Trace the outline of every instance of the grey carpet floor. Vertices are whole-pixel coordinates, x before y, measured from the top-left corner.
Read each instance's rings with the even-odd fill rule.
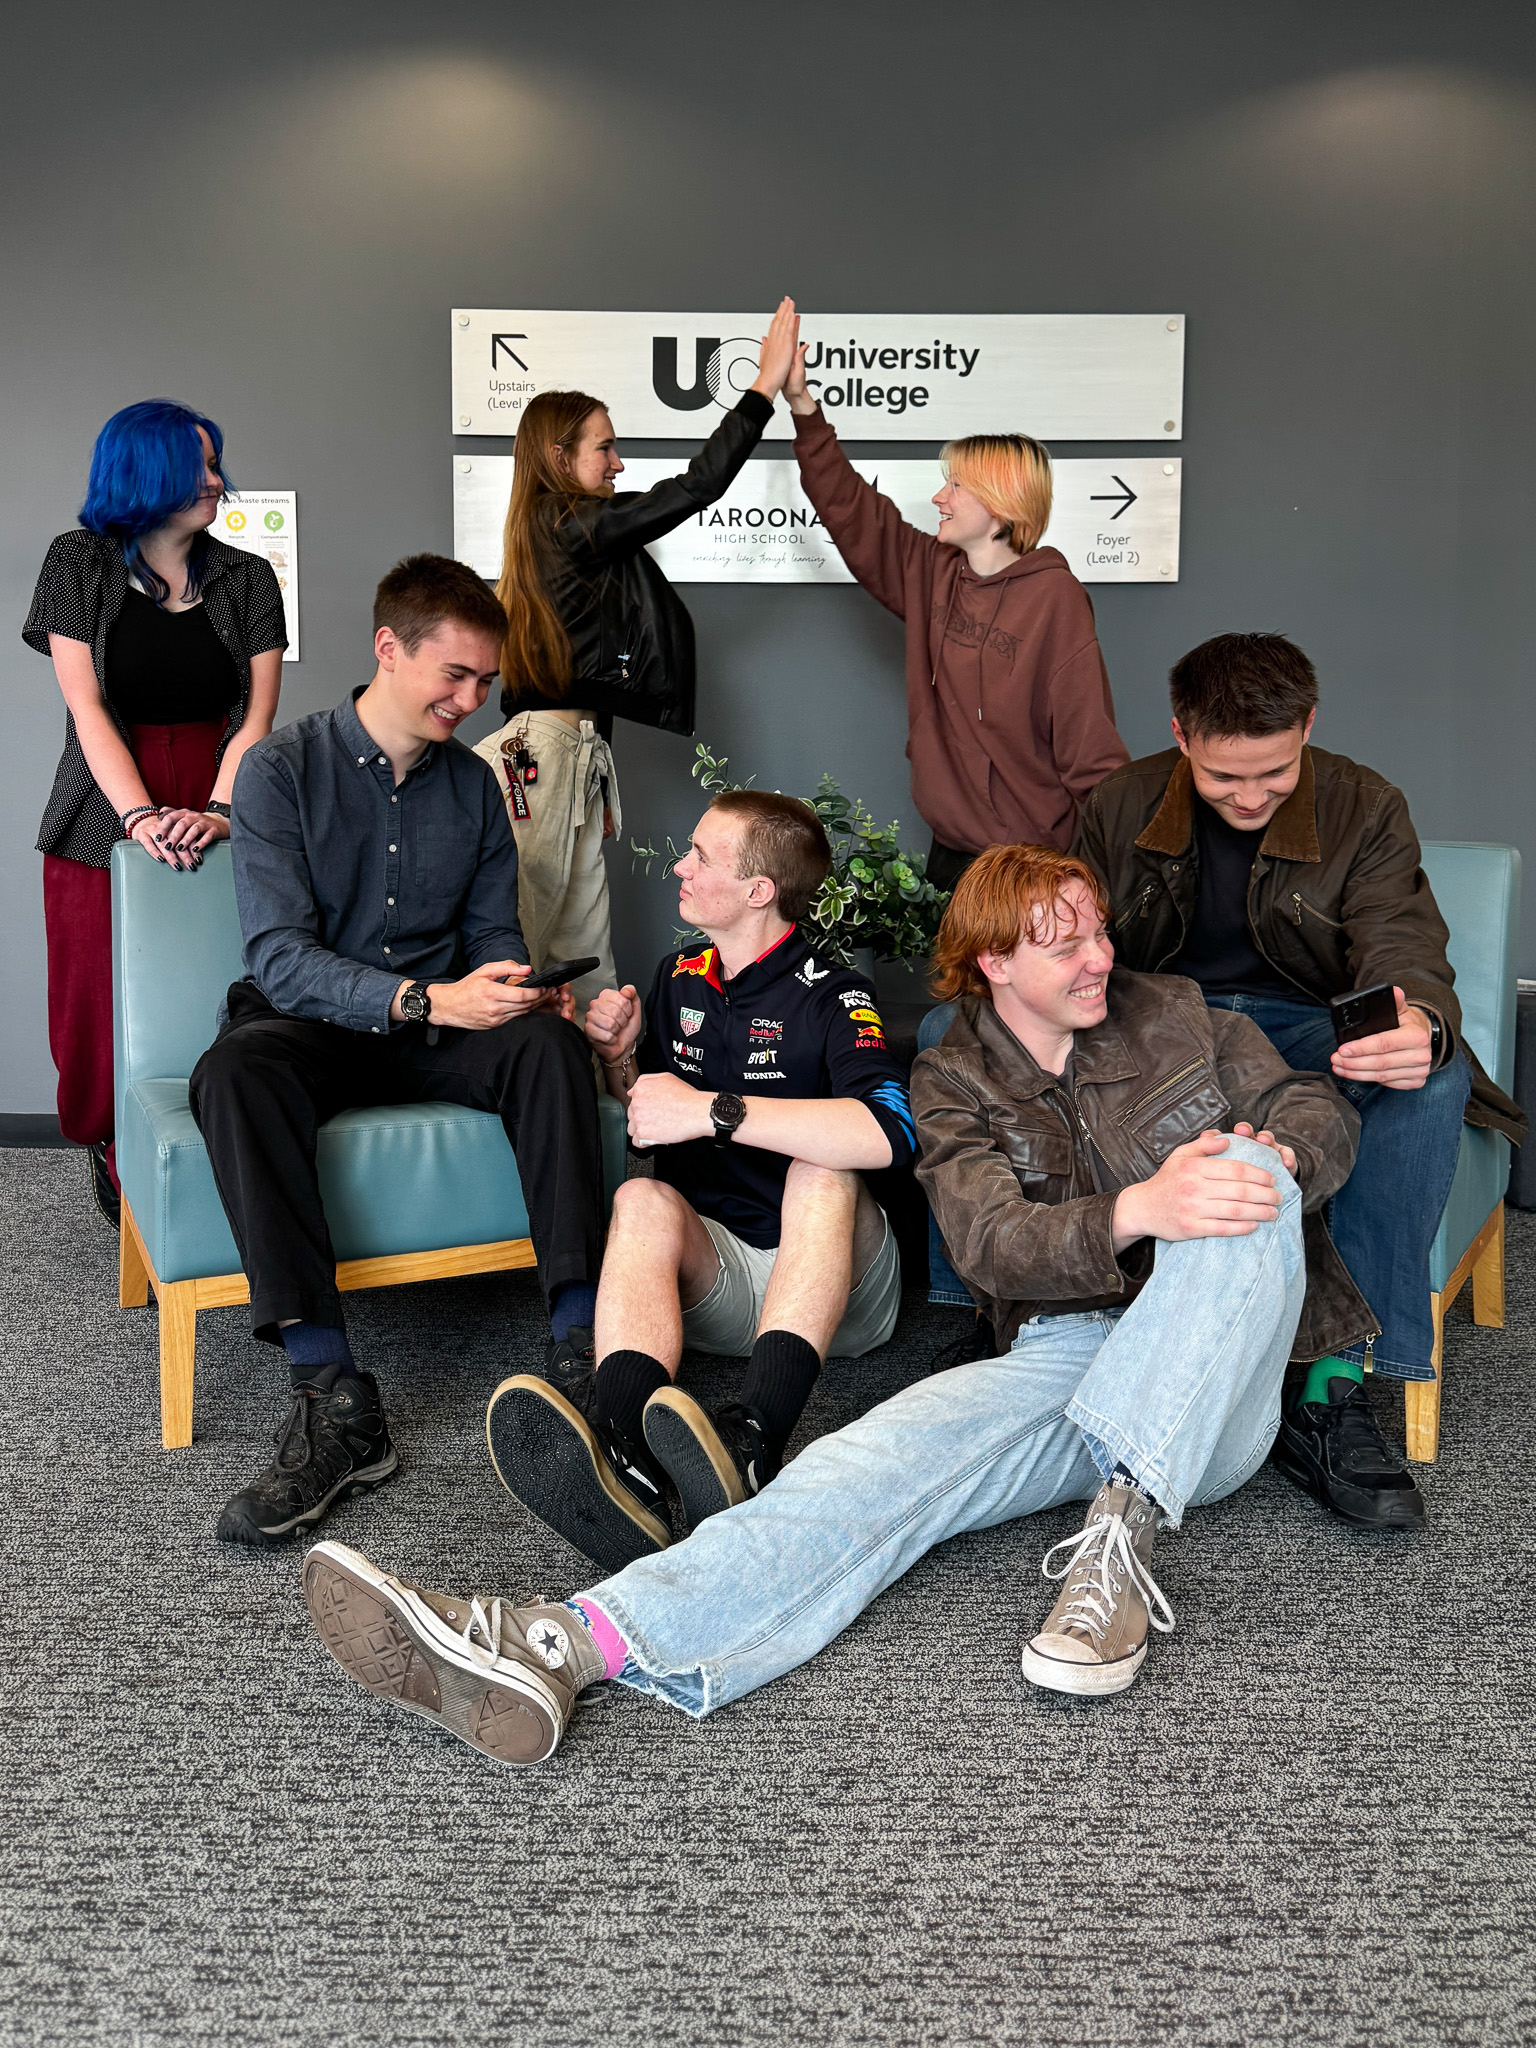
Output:
[[[539,1773],[513,1774],[349,1686],[316,1646],[297,1593],[297,1554],[248,1556],[213,1541],[214,1510],[256,1468],[279,1412],[279,1375],[230,1310],[202,1317],[195,1448],[158,1448],[153,1312],[115,1309],[115,1241],[90,1208],[77,1155],[0,1151],[3,1598],[0,1602],[0,2038],[9,2043],[909,2043],[1516,2043],[1536,2037],[1532,1858],[1532,1379],[1536,1219],[1512,1215],[1508,1329],[1451,1326],[1443,1459],[1427,1481],[1434,1525],[1421,1540],[1360,1535],[1332,1522],[1271,1471],[1161,1545],[1157,1568],[1180,1622],[1122,1699],[1078,1704],[1035,1694],[1018,1677],[1017,1642],[1049,1605],[1037,1560],[1076,1520],[1066,1511],[952,1543],[930,1556],[815,1662],[700,1725],[613,1686],[588,1695],[562,1751]],[[483,1401],[499,1376],[535,1361],[543,1325],[526,1275],[351,1296],[357,1347],[381,1370],[409,1470],[383,1494],[340,1512],[333,1533],[428,1584],[565,1594],[593,1574],[500,1492],[483,1446]],[[907,1383],[955,1322],[914,1301],[888,1350],[825,1376],[802,1429],[823,1432]],[[729,1377],[718,1364],[694,1375],[707,1394]],[[1401,1400],[1375,1389],[1395,1430]]]

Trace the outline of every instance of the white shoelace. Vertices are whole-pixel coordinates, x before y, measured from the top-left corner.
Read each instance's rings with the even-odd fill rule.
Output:
[[[503,1600],[498,1596],[491,1601],[489,1615],[478,1597],[472,1596],[468,1603],[468,1615],[461,1627],[458,1623],[458,1610],[449,1610],[446,1617],[469,1651],[482,1661],[496,1662],[500,1657],[503,1614]],[[475,1639],[478,1633],[482,1641]]]
[[[1138,1554],[1122,1517],[1117,1513],[1109,1518],[1096,1514],[1079,1533],[1053,1545],[1042,1560],[1042,1574],[1052,1580],[1067,1580],[1083,1567],[1083,1585],[1063,1609],[1060,1626],[1083,1632],[1100,1642],[1114,1616],[1121,1586],[1112,1580],[1112,1571],[1116,1566],[1143,1597],[1152,1628],[1169,1633],[1176,1626],[1170,1605]],[[1064,1549],[1071,1552],[1060,1570],[1051,1570],[1051,1558]]]

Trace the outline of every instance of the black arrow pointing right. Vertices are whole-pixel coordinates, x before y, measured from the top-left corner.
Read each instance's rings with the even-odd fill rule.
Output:
[[[1112,479],[1124,496],[1112,517],[1117,522],[1134,502],[1138,502],[1138,495],[1119,476],[1112,473]],[[1116,492],[1101,494],[1091,494],[1091,501],[1108,501],[1116,497]]]

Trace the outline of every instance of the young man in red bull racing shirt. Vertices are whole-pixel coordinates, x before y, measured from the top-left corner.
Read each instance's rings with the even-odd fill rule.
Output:
[[[631,1142],[655,1153],[655,1179],[630,1179],[617,1192],[598,1291],[592,1350],[572,1346],[552,1381],[517,1375],[496,1390],[487,1417],[495,1468],[511,1493],[579,1549],[613,1570],[671,1543],[663,1482],[675,1485],[690,1527],[757,1492],[778,1472],[784,1447],[827,1355],[859,1356],[889,1340],[900,1303],[900,1267],[893,1231],[859,1175],[913,1160],[914,1138],[905,1072],[887,1047],[872,993],[855,974],[822,961],[795,928],[832,865],[826,834],[808,805],[779,794],[735,790],[711,803],[678,866],[680,915],[705,935],[699,951],[663,959],[643,1007],[633,985],[597,995],[584,1024],[615,1097],[627,1106]],[[738,1397],[711,1415],[674,1384],[684,1346],[749,1359]]]

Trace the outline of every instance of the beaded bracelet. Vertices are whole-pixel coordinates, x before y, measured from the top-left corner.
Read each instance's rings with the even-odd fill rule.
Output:
[[[121,816],[120,823],[125,837],[131,837],[134,827],[139,820],[147,816],[159,816],[163,807],[151,804],[131,808]]]

